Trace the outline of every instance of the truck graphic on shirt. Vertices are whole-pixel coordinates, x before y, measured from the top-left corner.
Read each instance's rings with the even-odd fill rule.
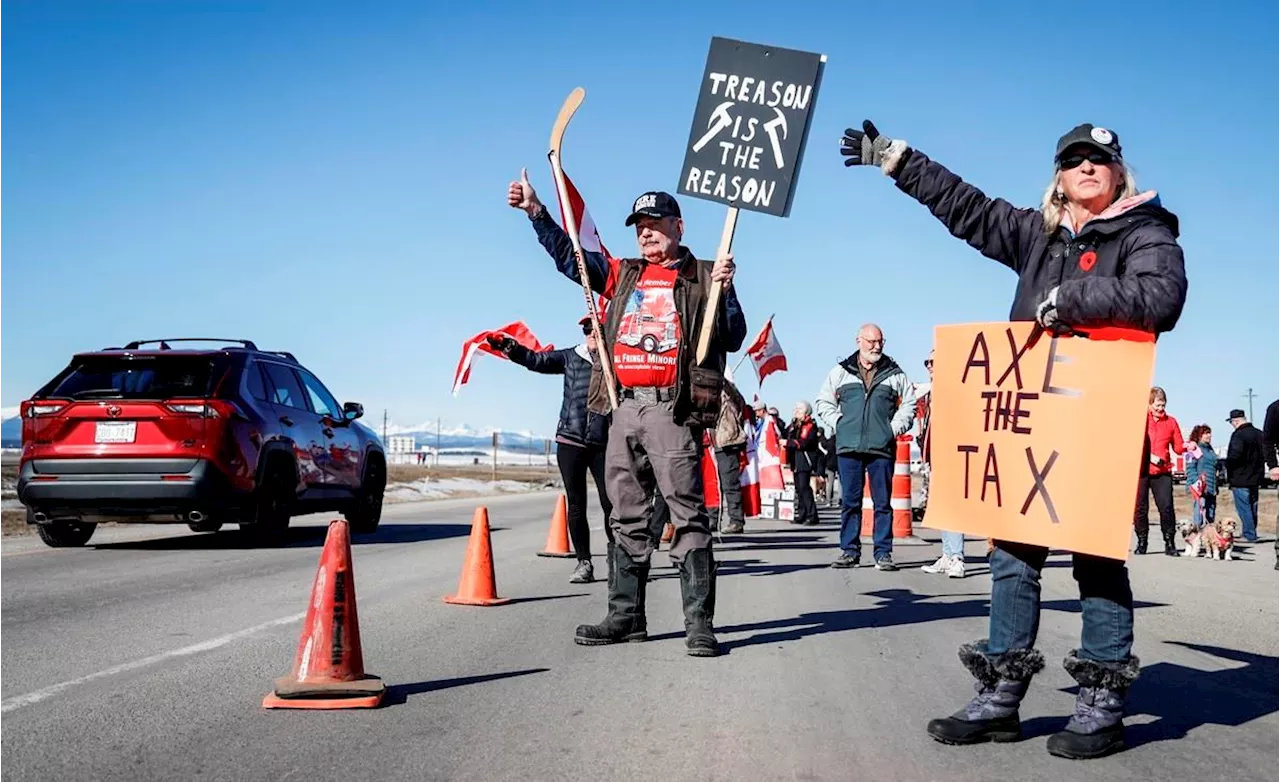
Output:
[[[639,348],[647,353],[656,354],[667,352],[678,347],[676,313],[670,290],[651,289],[634,291],[628,302],[619,326],[617,341],[622,344]]]

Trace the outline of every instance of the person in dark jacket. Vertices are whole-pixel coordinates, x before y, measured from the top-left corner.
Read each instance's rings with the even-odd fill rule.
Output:
[[[1265,414],[1263,431],[1264,453],[1265,462],[1267,466],[1269,479],[1274,482],[1280,479],[1280,465],[1278,465],[1278,446],[1280,442],[1278,438],[1278,425],[1280,400],[1274,400],[1268,407]],[[1278,534],[1274,543],[1275,555],[1275,569],[1280,571],[1280,534]]]
[[[902,140],[882,136],[868,120],[861,131],[846,130],[841,149],[846,165],[875,165],[893,179],[899,189],[924,205],[952,234],[1018,274],[1009,319],[1037,322],[1048,331],[1114,326],[1160,333],[1174,329],[1186,301],[1187,282],[1176,217],[1161,206],[1155,192],[1139,192],[1123,158],[1117,133],[1085,123],[1062,135],[1055,150],[1053,176],[1039,209],[1022,209],[988,196]],[[992,585],[988,639],[960,647],[960,659],[978,681],[976,697],[952,716],[930,721],[926,731],[938,741],[951,744],[1014,740],[1021,734],[1018,708],[1034,675],[1044,667],[1044,655],[1035,647],[1040,609],[1040,577],[1048,552],[1047,548],[997,540],[990,558]],[[1083,627],[1080,648],[1069,653],[1062,664],[1080,685],[1074,713],[1064,730],[1049,738],[1048,752],[1068,758],[1094,758],[1124,749],[1123,712],[1129,689],[1139,673],[1139,661],[1133,654],[1133,599],[1124,561],[1074,553],[1073,574],[1079,584]],[[1138,474],[1123,479],[1136,493]]]
[[[1226,458],[1228,483],[1231,487],[1235,507],[1241,523],[1242,539],[1253,544],[1258,541],[1257,528],[1257,518],[1259,491],[1264,475],[1265,456],[1262,433],[1247,420],[1242,409],[1233,409],[1227,420],[1234,429],[1229,442]]]
[[[793,523],[808,526],[815,526],[820,524],[811,482],[813,475],[823,471],[823,461],[819,451],[819,428],[812,416],[812,409],[808,402],[801,401],[796,405],[792,422],[787,428],[787,438],[784,442],[787,462],[793,471],[796,503]]]
[[[587,490],[586,477],[589,470],[595,482],[605,522],[606,537],[612,543],[613,537],[608,522],[612,508],[606,492],[604,468],[610,416],[591,412],[586,404],[592,365],[597,359],[597,348],[589,317],[584,317],[579,323],[585,336],[585,342],[572,348],[535,353],[509,337],[490,337],[489,342],[514,362],[533,372],[564,375],[562,404],[556,431],[557,460],[565,488],[569,533],[578,563],[571,578],[570,583],[588,583],[594,580],[587,507]]]

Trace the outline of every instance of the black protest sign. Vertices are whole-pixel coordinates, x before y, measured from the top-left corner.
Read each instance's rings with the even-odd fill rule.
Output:
[[[716,37],[711,42],[680,177],[678,192],[736,207],[783,217],[788,215],[826,57],[818,54]]]

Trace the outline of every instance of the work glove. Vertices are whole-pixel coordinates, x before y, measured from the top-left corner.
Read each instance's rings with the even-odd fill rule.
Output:
[[[1037,306],[1036,313],[1036,321],[1047,330],[1053,331],[1055,327],[1060,325],[1057,306],[1058,287],[1055,286],[1049,293],[1047,297]]]
[[[513,338],[503,335],[490,335],[486,338],[491,347],[505,354],[509,354],[517,342]]]
[[[903,158],[908,148],[905,142],[880,135],[877,129],[870,120],[864,120],[862,132],[847,127],[841,142],[841,153],[846,158],[844,162],[846,166],[861,165],[878,165],[885,174],[892,175]]]

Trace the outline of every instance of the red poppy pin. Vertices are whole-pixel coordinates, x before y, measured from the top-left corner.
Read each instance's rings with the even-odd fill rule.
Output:
[[[1091,271],[1096,264],[1097,260],[1097,252],[1090,250],[1085,252],[1080,256],[1079,263],[1081,269],[1086,272]]]

